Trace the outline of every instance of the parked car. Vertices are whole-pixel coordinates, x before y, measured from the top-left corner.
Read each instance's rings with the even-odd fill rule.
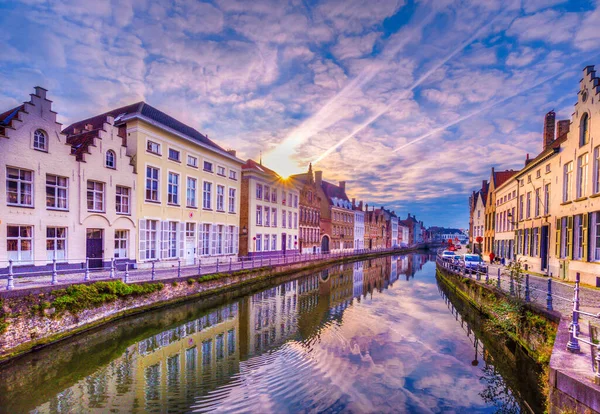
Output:
[[[461,244],[459,243],[457,243],[454,245],[457,250],[461,250],[462,248]]]
[[[454,260],[457,255],[454,251],[446,250],[442,252],[442,259],[446,261],[454,261]]]
[[[487,266],[480,256],[475,254],[465,254],[463,258],[464,262],[465,269],[469,270],[473,270],[483,272],[487,271]]]

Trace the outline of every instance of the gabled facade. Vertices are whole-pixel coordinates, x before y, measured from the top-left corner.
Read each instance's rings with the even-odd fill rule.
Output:
[[[242,175],[242,197],[244,201],[242,205],[241,226],[243,231],[240,237],[240,255],[259,256],[269,257],[296,253],[298,249],[300,193],[292,180],[285,180],[276,173],[263,165],[252,160],[248,160],[243,166]]]
[[[481,190],[475,193],[473,215],[472,232],[470,236],[472,251],[478,253],[482,253],[483,246],[483,242],[480,243],[477,241],[479,237],[484,238],[485,222],[485,202],[486,200],[484,192]]]
[[[321,220],[321,201],[312,168],[310,163],[308,172],[305,174],[294,175],[291,178],[300,192],[299,217],[299,249],[302,254],[317,254],[321,252],[320,222]]]
[[[335,252],[350,251],[354,250],[354,214],[352,209],[352,205],[347,196],[345,190],[345,182],[340,182],[336,185],[323,180],[322,175],[322,171],[316,171],[315,176],[316,184],[319,190],[319,197],[321,200],[321,251],[325,253],[330,251]]]
[[[487,197],[485,205],[484,249],[483,256],[489,258],[490,253],[494,253],[496,257],[498,253],[494,251],[495,245],[496,212],[496,189],[513,176],[516,172],[511,170],[507,171],[502,171],[496,172],[494,168],[492,168],[489,183]]]
[[[364,249],[365,229],[365,213],[363,210],[363,203],[361,200],[357,205],[354,198],[352,200],[352,208],[354,212],[354,249],[360,250]]]

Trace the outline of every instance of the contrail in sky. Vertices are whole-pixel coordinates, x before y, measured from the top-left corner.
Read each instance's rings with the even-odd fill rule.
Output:
[[[402,94],[393,99],[381,110],[374,115],[370,117],[367,121],[360,125],[349,134],[337,143],[323,152],[319,157],[312,161],[313,165],[318,163],[329,155],[346,142],[364,129],[390,110],[391,107],[401,100],[409,96],[410,93],[436,71],[450,60],[457,54],[461,52],[469,45],[503,13],[500,13],[488,23],[482,26],[472,35],[441,61],[430,69],[406,90],[402,92]]]

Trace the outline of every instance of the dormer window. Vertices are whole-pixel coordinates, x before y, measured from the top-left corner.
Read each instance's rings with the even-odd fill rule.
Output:
[[[33,143],[33,145],[34,149],[42,151],[47,151],[47,147],[48,143],[47,141],[47,137],[44,131],[43,131],[39,129],[34,132]]]
[[[587,113],[584,113],[581,119],[580,124],[580,146],[586,145],[589,141],[589,117]]]
[[[114,151],[110,150],[106,152],[105,162],[105,166],[108,168],[115,169],[116,167],[116,155]]]

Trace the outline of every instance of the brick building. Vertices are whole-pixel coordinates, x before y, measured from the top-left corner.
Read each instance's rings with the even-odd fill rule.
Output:
[[[304,254],[321,253],[321,232],[320,228],[321,214],[321,200],[312,168],[311,163],[307,173],[292,176],[291,179],[294,183],[300,192],[299,215],[299,251]]]

